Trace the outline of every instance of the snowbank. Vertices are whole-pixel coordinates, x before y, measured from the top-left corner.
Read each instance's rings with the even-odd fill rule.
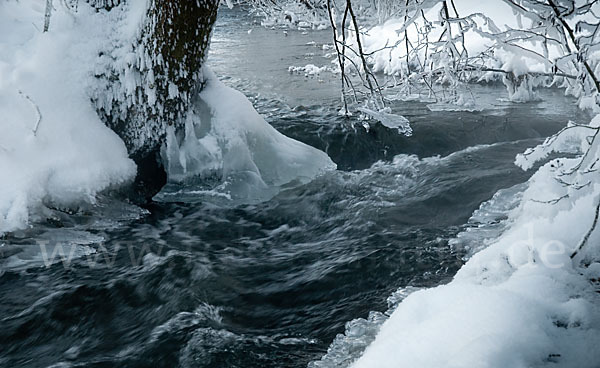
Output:
[[[556,66],[560,67],[559,71],[570,71],[570,66],[560,58],[567,52],[556,44],[542,42],[538,37],[530,36],[536,32],[518,34],[520,29],[531,30],[539,30],[538,19],[535,14],[523,14],[516,12],[514,7],[503,1],[455,0],[451,4],[450,17],[464,19],[464,23],[453,22],[449,27],[441,17],[442,11],[442,1],[431,0],[422,3],[423,13],[413,10],[414,18],[396,17],[369,29],[361,30],[364,52],[374,71],[403,78],[405,84],[410,79],[412,84],[422,84],[420,73],[416,73],[415,69],[421,69],[425,72],[432,72],[432,79],[437,83],[448,83],[454,88],[451,65],[465,63],[470,64],[461,78],[467,78],[486,80],[502,80],[506,84],[510,100],[516,102],[527,102],[538,98],[533,88],[547,82],[546,78],[534,78],[530,73],[551,73]],[[350,39],[352,46],[356,42],[353,34]],[[549,38],[558,36],[549,31]],[[351,53],[349,57],[358,58]],[[448,33],[453,36],[450,41]],[[453,60],[449,54],[455,55]]]
[[[571,256],[593,224],[600,185],[594,182],[584,186],[569,186],[556,180],[557,175],[571,171],[583,159],[556,159],[542,166],[530,179],[517,207],[510,211],[502,234],[468,261],[449,284],[413,293],[404,300],[383,325],[375,340],[353,367],[544,367],[598,367],[600,360],[600,286],[598,282],[600,263],[594,262],[600,258],[600,233],[592,232],[586,245],[572,261]],[[585,146],[588,136],[579,133],[580,144],[573,134],[565,148],[570,150],[578,144]],[[546,144],[530,152],[537,159],[544,157],[538,150],[545,148]],[[518,161],[525,169],[529,165],[521,155]],[[597,126],[600,120],[597,116],[589,126]],[[582,261],[590,266],[579,267]]]
[[[260,197],[265,193],[273,193],[272,188],[294,183],[305,183],[327,171],[333,170],[337,167],[325,153],[312,147],[283,135],[266,122],[254,109],[252,105],[242,93],[226,86],[209,70],[205,68],[204,73],[206,80],[204,87],[194,104],[194,114],[189,116],[184,137],[177,137],[173,130],[168,131],[168,143],[164,154],[170,181],[182,181],[190,178],[215,179],[218,191],[227,193],[230,197],[250,199]]]
[[[573,273],[549,272],[541,266],[530,265],[513,271],[507,279],[492,285],[481,285],[460,276],[449,285],[414,293],[403,302],[383,326],[374,342],[354,367],[500,367],[596,367],[600,357],[597,347],[600,341],[598,298],[590,295],[592,291],[585,279]]]
[[[497,44],[496,39],[484,32],[501,32],[515,29],[532,28],[533,21],[517,15],[509,5],[502,1],[455,0],[456,10],[460,16],[480,14],[489,17],[487,21],[482,17],[475,17],[482,25],[481,29],[464,29],[464,46],[471,57],[476,57],[489,49],[492,45],[497,45],[501,51],[494,54],[499,62],[498,67],[503,65],[506,70],[514,71],[516,75],[521,75],[530,71],[546,71],[550,65],[546,61],[532,53],[522,52],[515,52],[514,48],[506,44]],[[402,41],[405,30],[412,45],[416,46],[423,36],[418,34],[416,26],[424,27],[423,19],[416,19],[413,25],[404,28],[404,18],[393,18],[383,24],[370,28],[363,38],[365,53],[375,52],[371,59],[375,70],[391,74],[399,73],[405,68],[406,48],[403,44],[392,49],[388,48]],[[425,11],[425,18],[430,22],[438,22],[429,24],[432,28],[428,36],[430,40],[438,40],[444,32],[445,27],[440,24],[441,1],[434,1],[428,3],[437,3]],[[525,41],[522,45],[541,54],[544,54],[543,45]],[[549,48],[549,57],[559,56],[558,49]],[[453,26],[453,34],[457,36],[461,33]],[[462,38],[456,41],[462,49]],[[421,53],[422,61],[424,54],[423,49]]]
[[[43,34],[45,0],[23,0],[19,1],[4,1],[0,3],[0,132],[0,234],[22,228],[44,213],[44,205],[67,206],[83,201],[91,203],[98,192],[132,179],[136,171],[135,164],[129,159],[124,145],[117,135],[101,123],[85,90],[92,78],[90,71],[98,54],[98,48],[106,39],[105,15],[97,14],[88,6],[80,6],[76,17],[59,2],[55,2],[56,9],[52,14],[49,32]]]

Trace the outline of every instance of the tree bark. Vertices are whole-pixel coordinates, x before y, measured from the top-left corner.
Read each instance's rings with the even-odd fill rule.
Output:
[[[165,185],[167,177],[160,158],[160,149],[165,137],[167,126],[174,126],[176,130],[183,127],[193,96],[201,90],[203,82],[202,67],[207,55],[212,29],[217,15],[219,0],[151,0],[142,26],[137,39],[133,41],[133,52],[136,56],[135,62],[125,71],[114,71],[112,76],[108,78],[107,93],[119,89],[110,84],[124,83],[123,74],[135,74],[136,85],[135,90],[127,96],[111,97],[110,109],[101,103],[98,112],[103,121],[123,139],[131,157],[138,165],[138,172],[131,195],[136,202],[147,202]],[[107,1],[112,7],[116,1]]]

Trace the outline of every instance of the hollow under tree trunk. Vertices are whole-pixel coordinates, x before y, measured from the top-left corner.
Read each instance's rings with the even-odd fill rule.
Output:
[[[137,59],[130,68],[139,76],[136,88],[131,95],[113,99],[109,108],[99,107],[98,112],[103,121],[123,139],[131,157],[138,166],[138,172],[130,195],[135,202],[147,202],[163,187],[167,179],[160,157],[160,148],[164,141],[167,126],[173,126],[177,129],[181,128],[184,124],[193,96],[201,90],[203,82],[202,66],[207,55],[211,32],[216,19],[219,0],[150,0],[143,25],[132,47]],[[119,71],[113,71],[114,75],[108,78],[108,83],[119,83]],[[113,0],[108,2],[113,6],[117,1]]]

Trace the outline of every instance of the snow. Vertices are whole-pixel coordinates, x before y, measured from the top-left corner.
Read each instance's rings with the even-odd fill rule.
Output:
[[[376,314],[347,326],[346,336],[336,339],[324,358],[312,366],[393,367],[598,367],[600,363],[600,286],[598,280],[600,269],[600,231],[596,229],[600,195],[596,164],[600,161],[600,143],[597,138],[600,122],[600,114],[586,125],[569,122],[566,128],[540,145],[517,156],[515,163],[526,171],[552,154],[566,155],[570,158],[554,159],[540,167],[526,184],[501,191],[475,213],[469,228],[449,244],[453,247],[465,246],[470,258],[449,284],[410,293],[394,310],[389,318]],[[567,53],[555,44],[547,48],[538,40],[524,40],[511,44],[505,41],[518,36],[518,29],[530,28],[536,18],[535,13],[516,16],[508,2],[498,1],[454,0],[460,16],[474,15],[479,26],[466,28],[464,42],[456,37],[453,42],[467,50],[470,58],[482,56],[480,66],[507,72],[475,72],[471,81],[502,80],[506,86],[510,102],[526,102],[538,99],[535,87],[557,84],[557,80],[534,73],[552,73],[553,61],[567,73],[579,73],[558,57]],[[409,88],[421,83],[420,74],[409,72],[403,38],[406,32],[414,48],[421,40],[414,25],[426,27],[421,18],[404,29],[405,18],[396,18],[362,32],[363,48],[374,71],[396,76],[407,87],[404,97],[421,96]],[[434,81],[455,90],[458,84],[445,65],[450,61],[441,47],[437,55],[432,52],[429,57],[425,72],[437,69],[443,76]],[[427,36],[442,46],[446,40],[441,37],[445,27],[440,20],[441,1],[423,2],[425,15],[433,28]],[[598,94],[563,82],[567,92],[579,98],[579,107],[599,113]],[[433,109],[452,109],[452,105],[470,106],[461,94],[453,100],[428,105]],[[370,332],[381,325],[377,335],[357,360],[355,352],[371,341]],[[414,60],[425,60],[424,49],[410,56]],[[546,27],[549,36],[559,38],[550,27]],[[597,55],[589,54],[588,62],[597,60]],[[415,61],[411,70],[419,67]],[[453,27],[454,36],[460,33]]]
[[[329,25],[329,21],[326,15],[326,9],[323,7],[318,7],[310,8],[301,2],[290,0],[285,0],[275,6],[263,6],[250,2],[250,5],[255,7],[254,11],[259,16],[264,17],[260,25],[271,28],[279,27],[288,28],[296,28],[300,31],[307,29],[311,29],[320,30],[327,29]]]
[[[592,135],[600,125],[600,115],[597,115],[589,125],[578,125],[571,121],[568,123],[567,127],[562,130],[561,134],[550,137],[545,140],[543,144],[528,150],[522,154],[517,155],[515,162],[516,165],[526,170],[531,169],[535,163],[546,158],[553,153],[567,153],[580,154],[584,152],[590,147],[590,143],[587,138]]]
[[[442,12],[442,1],[431,0],[421,3],[426,23],[419,11],[409,11],[409,17],[416,13],[413,22],[405,20],[404,16],[397,16],[381,24],[361,30],[363,49],[369,63],[374,71],[403,78],[403,83],[409,82],[418,86],[424,82],[418,77],[419,73],[408,73],[422,67],[426,72],[436,70],[443,75],[433,77],[434,83],[445,83],[456,89],[456,78],[448,66],[452,61],[448,55],[448,47],[453,48],[452,52],[462,53],[463,49],[468,53],[469,63],[476,67],[504,71],[511,74],[511,79],[504,78],[509,94],[509,100],[516,102],[526,102],[538,99],[533,88],[545,83],[545,78],[527,78],[529,73],[551,73],[554,59],[561,70],[570,71],[571,65],[560,58],[566,51],[562,47],[550,42],[546,47],[540,39],[519,34],[519,29],[532,29],[539,20],[535,14],[516,15],[515,8],[503,1],[455,0],[450,10],[451,16],[455,17],[454,9],[467,23],[460,28],[456,22],[450,25],[453,37],[451,43],[448,39],[447,25],[440,16]],[[470,71],[470,78],[485,80],[501,80],[504,73],[480,71]],[[356,47],[355,37],[353,33],[349,38],[351,47]],[[349,57],[354,59],[354,64],[359,62],[357,54],[349,53]],[[405,35],[408,39],[410,53],[407,61],[407,49]],[[549,30],[549,37],[560,38]],[[428,30],[427,39],[422,33]],[[429,43],[428,47],[424,46],[426,39]]]
[[[317,361],[310,362],[307,368],[330,368],[345,367],[352,363],[374,339],[376,334],[381,326],[402,300],[419,289],[412,287],[399,289],[387,299],[388,309],[385,313],[371,311],[366,319],[360,318],[350,321],[345,324],[345,330],[344,334],[338,334],[328,349],[327,354]]]
[[[400,73],[405,67],[406,47],[389,48],[402,40],[405,30],[412,45],[417,45],[419,41],[419,34],[414,26],[405,27],[404,18],[392,18],[386,22],[371,28],[363,38],[363,45],[366,54],[375,53],[371,59],[375,71],[381,71],[390,74]],[[501,0],[495,2],[472,0],[454,0],[459,16],[466,16],[472,14],[485,14],[491,22],[481,22],[485,25],[479,30],[473,29],[465,31],[465,39],[464,46],[470,55],[474,56],[482,53],[496,42],[490,35],[482,32],[496,30],[504,31],[518,27],[519,23],[510,6]],[[496,55],[509,71],[513,71],[518,75],[529,70],[533,63],[521,53],[514,53],[512,49],[504,51],[501,47],[501,52]],[[438,22],[442,5],[440,1],[431,1],[425,4],[425,17],[430,22]],[[442,35],[444,28],[439,23],[435,23],[429,35],[430,40],[438,39]],[[422,19],[418,19],[414,22],[420,27],[424,26]],[[532,22],[526,23],[522,22],[526,28]],[[454,34],[458,34],[458,30],[453,30]],[[541,49],[540,45],[534,49]]]
[[[80,6],[77,18],[58,3],[50,21],[50,30],[46,33],[40,32],[44,21],[45,1],[24,0],[19,2],[7,1],[0,3],[0,132],[0,234],[26,227],[28,223],[44,215],[44,206],[70,206],[81,202],[94,203],[96,193],[132,180],[136,171],[135,164],[129,159],[124,145],[117,135],[102,124],[91,104],[85,88],[91,76],[88,70],[98,52],[97,47],[104,36],[102,30],[105,20],[103,16],[97,16],[90,7]],[[39,119],[39,128],[35,129]]]
[[[327,66],[319,67],[313,64],[308,64],[304,66],[291,66],[287,69],[290,73],[303,74],[307,77],[312,76],[317,76],[324,72],[330,72],[334,73],[334,70],[330,67]]]
[[[242,93],[224,85],[208,68],[203,71],[206,81],[204,88],[194,103],[194,115],[189,117],[186,127],[185,137],[178,139],[171,129],[167,147],[163,154],[167,163],[169,177],[170,181],[183,181],[190,178],[217,178],[218,190],[232,197],[249,199],[261,197],[266,193],[274,193],[273,188],[293,183],[305,183],[330,170],[334,170],[336,166],[325,153],[280,133],[265,121],[254,109],[252,105]]]
[[[130,41],[138,35],[148,2],[144,1],[127,2],[109,12],[95,9],[87,4],[79,4],[76,13],[64,2],[56,3],[50,19],[48,32],[42,33],[46,0],[23,0],[0,3],[0,190],[0,234],[25,228],[32,222],[45,219],[49,208],[77,207],[81,203],[95,204],[97,193],[129,183],[137,172],[121,139],[101,122],[94,107],[110,111],[115,100],[128,102],[123,107],[137,103],[137,88],[142,80],[151,106],[156,97],[148,86],[153,83],[152,68],[143,77],[133,66],[143,69],[148,60],[134,52]],[[303,183],[336,166],[326,154],[280,134],[262,119],[243,95],[224,86],[211,74],[210,81],[188,117],[184,137],[177,137],[173,129],[167,132],[169,143],[164,153],[168,160],[170,179],[175,181],[194,176],[206,177],[217,176],[225,195],[252,197],[291,182]],[[117,70],[118,83],[107,87],[107,80],[94,77]],[[138,140],[143,141],[152,130],[140,128]],[[180,93],[176,86],[169,86],[168,92],[172,97]]]
[[[564,367],[596,367],[600,354],[595,347],[600,341],[597,299],[589,295],[585,298],[577,295],[589,289],[586,280],[573,273],[553,272],[540,265],[529,264],[514,271],[507,280],[489,285],[481,285],[459,277],[449,285],[417,292],[410,295],[384,324],[375,341],[353,367],[396,367],[400,364],[415,367],[524,367],[541,366]],[[556,277],[569,283],[570,290],[557,282]]]
[[[473,249],[483,249],[473,255],[449,284],[413,293],[403,301],[382,326],[375,340],[352,367],[395,367],[399,365],[422,367],[597,367],[600,360],[600,297],[597,280],[600,263],[595,262],[600,256],[600,234],[593,231],[586,245],[572,260],[572,255],[592,225],[600,185],[593,182],[586,186],[566,186],[554,179],[578,166],[584,158],[554,159],[541,167],[527,183],[515,207],[513,198],[505,196],[505,204],[497,203],[502,197],[495,197],[493,208],[509,208],[508,217],[499,229],[501,235],[490,239],[485,231],[481,232],[478,246],[472,233],[459,236],[456,245],[466,238]],[[568,151],[578,144],[585,149],[589,136],[575,129],[569,137],[571,144],[565,145],[566,140],[558,139],[551,149],[558,153]],[[531,160],[543,159],[551,145],[547,142],[531,152]],[[522,166],[528,168],[532,165],[521,156]],[[590,127],[597,126],[600,116],[591,121]],[[590,266],[579,267],[582,262]]]
[[[600,258],[600,234],[592,233],[587,244],[573,261],[570,256],[592,224],[600,186],[595,181],[580,188],[566,186],[555,180],[557,170],[569,171],[577,166],[581,158],[553,160],[540,168],[528,182],[518,205],[511,210],[499,237],[486,240],[487,247],[472,256],[449,284],[409,294],[395,309],[363,356],[354,363],[354,367],[551,367],[597,367],[600,359],[600,293],[592,280],[599,278],[600,264],[592,261]],[[120,139],[99,120],[88,96],[93,83],[92,70],[102,45],[114,40],[106,35],[109,15],[81,5],[76,17],[60,3],[53,12],[48,33],[41,33],[46,2],[42,0],[0,1],[0,200],[0,234],[26,227],[30,222],[43,219],[47,207],[75,206],[79,203],[94,203],[99,192],[132,181],[136,169]],[[163,152],[171,181],[183,181],[191,177],[214,178],[227,197],[256,197],[275,188],[308,181],[336,167],[325,153],[280,134],[255,111],[244,95],[222,84],[209,70],[205,70],[206,86],[196,100],[182,136],[168,129],[168,142]],[[600,125],[600,118],[595,118],[589,127],[569,126],[569,134],[550,140],[517,158],[517,164],[526,169],[553,152],[581,153],[592,146],[588,131]],[[520,77],[532,70],[544,70],[548,66],[536,59],[502,52],[496,54],[500,66]],[[372,29],[364,41],[367,54],[398,39],[399,21],[391,21]],[[515,17],[503,18],[510,10],[506,4],[467,0],[459,0],[457,6],[496,15],[498,27],[514,26]],[[402,72],[402,48],[375,53],[372,60],[376,70],[392,74]],[[519,84],[510,99],[524,101],[533,96],[532,84]],[[466,42],[471,53],[479,52],[488,46],[486,39],[475,33]],[[385,126],[406,130],[406,120],[382,116]],[[133,2],[136,7],[127,15],[135,19],[146,2]],[[131,28],[123,32],[136,32],[136,21],[130,21]],[[434,19],[439,5],[427,11]],[[597,159],[598,149],[593,149],[589,159]],[[590,262],[588,267],[577,267],[582,260]],[[312,66],[303,72],[310,74],[319,68]],[[593,100],[582,103],[596,106]]]

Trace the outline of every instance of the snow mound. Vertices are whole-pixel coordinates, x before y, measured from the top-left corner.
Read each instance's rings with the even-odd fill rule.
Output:
[[[336,166],[325,153],[312,147],[283,135],[266,122],[255,110],[252,105],[242,93],[226,86],[209,70],[205,69],[206,82],[202,91],[195,101],[193,114],[188,117],[184,134],[177,135],[172,129],[168,132],[167,145],[163,153],[170,181],[181,182],[192,178],[201,179],[205,183],[213,181],[213,188],[219,193],[226,193],[228,198],[237,199],[258,199],[271,196],[277,192],[276,188],[286,185],[305,183],[330,170],[334,170]]]
[[[600,234],[592,233],[586,246],[573,261],[570,256],[593,223],[599,185],[593,184],[583,189],[568,188],[555,180],[557,167],[566,170],[572,169],[580,161],[575,158],[554,160],[541,167],[530,179],[515,206],[510,198],[505,199],[505,203],[490,203],[495,208],[509,210],[508,215],[500,229],[501,233],[494,240],[488,239],[489,232],[482,232],[480,241],[490,244],[470,258],[451,283],[431,289],[418,291],[407,297],[382,326],[375,340],[352,367],[499,367],[597,367],[600,360],[600,298],[598,281],[599,263],[592,263],[584,268],[576,267],[581,259],[598,259]],[[568,194],[575,198],[573,191],[577,191],[577,199],[572,201],[553,201]],[[471,248],[477,248],[473,239],[468,239]],[[499,195],[492,202],[501,199]]]
[[[8,1],[0,2],[0,132],[0,234],[26,227],[28,222],[44,215],[44,205],[67,206],[81,202],[93,202],[98,192],[132,179],[136,172],[135,164],[128,158],[125,146],[116,134],[102,124],[87,97],[85,81],[90,80],[89,69],[98,53],[97,47],[105,35],[102,31],[105,18],[94,13],[90,7],[80,6],[76,18],[60,3],[53,12],[49,32],[42,33],[45,1],[24,0],[18,2]]]
[[[598,330],[598,306],[581,297],[576,297],[576,292],[585,290],[587,285],[574,275],[559,275],[540,271],[541,266],[533,265],[516,270],[506,282],[491,286],[480,285],[460,279],[448,285],[414,293],[405,300],[382,327],[375,341],[353,367],[396,367],[400,365],[414,367],[537,367],[541,366],[564,367],[596,367],[600,355],[595,347],[600,341]],[[557,284],[556,275],[576,289],[570,290]]]

